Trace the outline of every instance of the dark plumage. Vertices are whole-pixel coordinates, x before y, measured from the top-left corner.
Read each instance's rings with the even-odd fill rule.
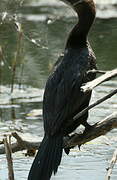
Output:
[[[36,156],[30,171],[28,178],[28,180],[49,180],[52,174],[52,172],[56,173],[61,160],[63,148],[63,137],[68,135],[76,129],[80,124],[84,125],[87,130],[90,126],[87,122],[88,113],[85,114],[76,121],[73,121],[73,117],[79,112],[83,109],[88,106],[90,99],[92,93],[84,94],[80,89],[83,84],[94,79],[96,74],[92,73],[86,73],[90,70],[96,68],[95,57],[93,52],[87,40],[87,35],[95,17],[95,8],[93,0],[66,0],[66,2],[70,4],[76,11],[79,17],[79,22],[75,26],[71,32],[68,38],[63,56],[60,57],[56,64],[52,73],[49,77],[46,84],[43,103],[43,111],[44,127],[45,135],[38,152]]]

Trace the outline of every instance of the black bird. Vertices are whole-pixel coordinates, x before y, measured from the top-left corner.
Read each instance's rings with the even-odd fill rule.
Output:
[[[95,55],[94,54],[87,39],[88,33],[93,22],[95,18],[95,6],[93,0],[66,0],[65,2],[71,6],[76,12],[78,14],[79,20],[72,30],[67,40],[66,47],[65,45],[64,55],[60,57],[55,66],[53,71],[50,75],[48,79],[46,84],[43,102],[43,110],[44,128],[45,134],[42,142],[38,152],[32,165],[31,169],[29,173],[28,180],[50,180],[52,173],[56,173],[60,164],[63,150],[63,137],[68,135],[76,129],[80,124],[84,125],[86,130],[91,126],[87,122],[88,113],[86,113],[76,121],[73,120],[73,117],[80,111],[88,106],[90,101],[91,93],[85,94],[81,91],[81,86],[85,83],[94,79],[96,74],[92,73],[88,73],[89,70],[96,69]]]

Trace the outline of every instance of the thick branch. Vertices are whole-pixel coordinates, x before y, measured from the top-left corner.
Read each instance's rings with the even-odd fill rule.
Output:
[[[25,150],[28,149],[28,150],[31,149],[38,149],[38,147],[39,147],[41,142],[32,142],[23,140],[15,131],[13,134],[12,132],[12,136],[18,141],[16,142],[11,144],[11,148],[13,153],[19,151]],[[5,149],[3,145],[1,145],[0,148],[0,154],[5,154]]]
[[[102,135],[104,135],[110,131],[115,128],[117,128],[117,112],[114,113],[107,117],[103,120],[95,124],[90,130],[90,131],[87,132],[83,134],[76,134],[69,140],[65,142],[65,147],[71,147],[79,145],[77,146],[79,146],[86,143],[87,142],[88,142]]]
[[[115,69],[111,71],[108,71],[103,75],[90,82],[86,83],[87,84],[81,87],[81,88],[83,92],[91,91],[91,90],[103,82],[108,80],[116,76],[117,76],[117,69]]]
[[[111,130],[115,128],[117,128],[117,112],[115,112],[103,120],[97,123],[87,132],[83,134],[76,134],[70,138],[68,140],[68,138],[64,140],[65,147],[71,147],[79,145],[77,146],[79,146],[86,143],[87,142],[92,140],[102,135],[104,135]],[[35,142],[25,141],[20,137],[19,137],[17,133],[12,133],[12,134],[17,140],[20,139],[20,145],[18,142],[11,145],[12,151],[13,152],[15,152],[27,149],[38,149],[38,146],[39,148],[41,142]],[[4,148],[2,145],[0,148],[0,154],[4,154],[5,152]],[[23,142],[23,143],[21,142],[22,140]]]

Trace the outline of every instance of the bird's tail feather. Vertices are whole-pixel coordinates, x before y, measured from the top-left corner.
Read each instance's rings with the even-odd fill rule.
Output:
[[[52,174],[52,172],[56,173],[60,164],[62,155],[63,147],[63,138],[60,134],[59,136],[53,136],[51,137],[45,136],[42,142],[38,152],[35,158],[30,171],[29,173],[28,180],[50,180],[50,178]]]

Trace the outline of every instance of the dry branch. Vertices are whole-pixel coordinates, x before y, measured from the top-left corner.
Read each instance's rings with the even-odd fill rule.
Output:
[[[32,142],[23,140],[21,136],[20,136],[15,132],[14,131],[11,135],[18,141],[11,144],[12,153],[19,151],[20,151],[28,149],[29,150],[30,149],[34,149],[32,148],[37,149],[38,149],[39,146],[41,142]],[[0,154],[5,154],[5,150],[4,146],[1,145],[0,148]]]
[[[110,180],[110,179],[112,172],[112,171],[117,160],[117,149],[116,149],[113,154],[113,156],[110,162],[110,164],[108,168],[107,167],[107,172],[106,179],[104,180]]]
[[[33,149],[38,149],[38,148],[40,144],[40,142],[32,142],[23,140],[15,131],[13,134],[12,132],[12,136],[17,140],[18,146],[19,146],[23,149],[22,150],[26,149],[30,149],[35,148]],[[14,142],[14,144],[15,144],[15,143]]]
[[[65,147],[71,147],[79,145],[77,146],[79,146],[88,142],[102,135],[104,135],[110,131],[115,128],[117,128],[117,112],[116,112],[114,113],[113,113],[109,116],[104,119],[104,120],[97,122],[99,123],[94,124],[92,128],[90,130],[83,134],[75,134],[72,138],[65,142]]]
[[[102,135],[104,135],[110,131],[111,130],[115,128],[117,128],[117,112],[115,112],[103,120],[95,124],[94,125],[89,131],[83,134],[77,134],[73,135],[68,139],[64,139],[64,146],[67,147],[79,146],[86,143],[87,142],[92,140]],[[24,141],[16,132],[11,134],[17,139],[17,142],[12,144],[11,146],[12,150],[12,152],[15,152],[27,149],[38,149],[38,146],[39,148],[41,142],[36,142]],[[0,148],[0,154],[4,154],[5,152],[4,148],[2,145]]]
[[[86,73],[95,73],[104,74],[109,71],[98,70],[94,69],[92,70],[90,70]]]
[[[86,83],[87,84],[81,87],[81,88],[83,92],[87,92],[90,91],[97,86],[103,82],[108,80],[116,76],[117,76],[117,69],[115,69],[111,71],[108,71],[103,75],[90,82]]]
[[[6,136],[3,141],[4,143],[5,150],[6,156],[8,167],[8,180],[14,180],[14,176],[13,165],[12,156],[12,152],[10,144],[10,135],[9,138],[9,144]]]
[[[113,90],[112,92],[105,96],[101,98],[86,108],[82,110],[82,111],[75,115],[73,119],[76,120],[87,112],[87,111],[91,109],[97,105],[112,97],[113,95],[117,94],[117,89]]]

